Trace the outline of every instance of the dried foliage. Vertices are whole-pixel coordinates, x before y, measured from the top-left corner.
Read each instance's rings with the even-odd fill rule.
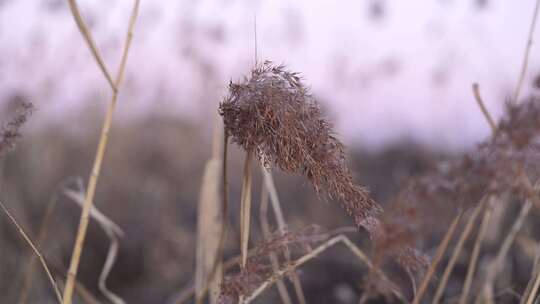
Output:
[[[381,208],[369,195],[366,189],[354,183],[348,167],[343,145],[335,136],[331,126],[324,118],[319,105],[302,82],[299,74],[287,71],[283,65],[277,65],[267,61],[253,68],[250,76],[237,83],[229,83],[229,94],[220,105],[220,113],[223,117],[226,131],[234,141],[248,151],[257,151],[260,161],[266,166],[274,165],[285,172],[303,175],[309,179],[318,194],[326,193],[331,199],[340,199],[344,208],[355,220],[356,224],[371,231],[375,228],[373,217],[381,212]]]
[[[20,129],[26,122],[29,116],[33,113],[34,109],[34,105],[29,102],[22,102],[17,112],[10,122],[5,124],[0,132],[0,157],[15,146],[15,142],[21,137]]]
[[[219,304],[237,303],[239,295],[247,296],[251,294],[255,289],[274,274],[273,268],[268,259],[269,255],[273,253],[280,254],[290,246],[295,245],[300,248],[305,248],[309,245],[327,240],[330,234],[317,225],[312,225],[298,231],[278,231],[272,234],[261,244],[255,247],[253,252],[248,259],[244,271],[225,277],[224,281],[221,287],[221,293],[218,302]],[[280,268],[284,269],[288,266],[283,262]]]
[[[388,211],[382,218],[380,232],[375,239],[375,255],[380,261],[385,257],[391,256],[401,265],[412,270],[423,268],[427,261],[423,255],[408,246],[414,246],[428,234],[442,233],[436,229],[442,229],[447,225],[441,225],[452,216],[441,219],[441,214],[450,215],[455,214],[459,210],[470,208],[481,202],[486,195],[495,195],[514,194],[518,198],[527,198],[526,191],[519,182],[523,174],[532,180],[537,180],[540,169],[540,98],[532,98],[518,105],[508,104],[505,114],[498,124],[496,136],[479,144],[475,150],[459,158],[445,162],[424,175],[409,180],[392,200]]]

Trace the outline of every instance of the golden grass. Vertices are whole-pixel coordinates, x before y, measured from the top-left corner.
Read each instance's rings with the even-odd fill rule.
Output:
[[[207,290],[209,290],[210,303],[216,304],[222,278],[222,267],[219,244],[224,217],[221,213],[220,209],[221,195],[221,149],[222,135],[219,120],[216,120],[216,125],[212,147],[212,158],[206,163],[199,199],[198,209],[197,230],[196,265],[195,274],[195,299],[196,303],[203,303],[204,298]]]
[[[105,116],[92,170],[90,175],[84,204],[80,220],[70,264],[68,271],[66,285],[64,291],[63,298],[64,304],[71,304],[76,276],[82,252],[89,220],[89,215],[92,208],[97,184],[101,169],[112,123],[113,115],[116,105],[120,86],[124,77],[125,69],[133,35],[133,31],[138,14],[140,0],[135,0],[130,18],[122,55],[116,78],[113,84],[110,75],[105,67],[89,31],[83,20],[76,4],[75,0],[70,0],[70,6],[75,20],[82,34],[85,38],[97,62],[111,85],[113,93]]]

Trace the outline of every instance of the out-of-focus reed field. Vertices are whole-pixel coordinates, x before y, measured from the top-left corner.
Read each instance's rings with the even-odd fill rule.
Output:
[[[121,107],[124,75],[141,72],[128,64],[131,43],[137,36],[138,1],[134,1],[118,68],[107,65],[75,0],[67,0],[74,21],[88,50],[88,60],[95,62],[111,95],[106,112],[74,112],[42,125],[40,116],[46,104],[34,102],[22,91],[15,92],[0,102],[0,207],[0,303],[416,303],[536,303],[540,280],[539,211],[540,143],[540,97],[529,89],[539,85],[524,78],[530,57],[538,3],[532,17],[524,58],[516,88],[508,92],[502,117],[495,119],[483,99],[482,84],[471,84],[470,100],[492,133],[465,152],[431,148],[404,139],[379,150],[343,144],[332,119],[299,71],[257,57],[255,50],[253,67],[228,84],[220,100],[210,101],[207,128],[159,110],[116,122],[114,117],[127,106]],[[373,19],[382,14],[382,6],[371,6]]]

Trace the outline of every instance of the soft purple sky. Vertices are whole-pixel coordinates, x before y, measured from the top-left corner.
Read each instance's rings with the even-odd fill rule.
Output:
[[[247,73],[254,60],[254,16],[257,15],[258,57],[287,64],[290,69],[302,72],[308,84],[323,103],[348,143],[357,143],[367,147],[378,147],[393,141],[407,138],[452,149],[463,149],[490,133],[472,97],[471,84],[478,81],[486,103],[495,115],[500,115],[504,98],[513,91],[519,72],[535,1],[488,0],[485,8],[478,10],[478,0],[352,1],[309,0],[227,1],[159,1],[143,0],[128,65],[126,82],[121,95],[118,120],[160,110],[203,124],[210,124],[210,111],[225,92],[228,81]],[[0,96],[8,96],[15,91],[25,91],[40,109],[41,116],[57,120],[77,110],[102,112],[109,99],[109,87],[95,64],[74,23],[65,0],[2,0],[0,4]],[[132,2],[125,0],[80,0],[81,10],[91,23],[95,39],[112,71],[116,70]],[[530,92],[530,79],[540,72],[540,57],[535,44],[531,53],[529,74],[523,96]],[[373,2],[380,2],[385,9],[381,19],[369,18]],[[540,40],[540,29],[534,39]]]

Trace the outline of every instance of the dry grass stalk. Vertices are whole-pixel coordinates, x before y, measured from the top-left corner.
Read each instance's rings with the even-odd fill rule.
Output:
[[[493,203],[494,197],[489,197],[485,208],[484,214],[474,246],[469,265],[465,281],[459,303],[463,304],[467,303],[467,301],[473,278],[476,268],[477,261],[479,256],[481,247],[492,213]]]
[[[343,240],[345,244],[361,262],[366,263],[371,270],[378,272],[382,279],[392,285],[390,281],[382,271],[374,266],[366,255],[355,245],[347,238]],[[195,290],[194,284],[191,283],[175,295],[168,303],[181,304],[187,302],[190,298],[194,296]],[[357,233],[357,228],[353,226],[338,228],[329,232],[323,237],[318,238],[327,240],[330,236],[331,237],[346,233]],[[229,259],[223,263],[223,270],[226,271],[238,266],[241,260],[241,256],[239,255]],[[406,299],[397,288],[393,292],[398,298],[404,302],[408,302]],[[253,257],[258,253],[258,248],[250,248],[248,254],[248,259]],[[280,231],[280,235],[284,236]]]
[[[98,287],[105,297],[114,304],[123,304],[126,302],[113,292],[107,288],[106,281],[116,260],[119,246],[119,238],[124,236],[124,233],[121,228],[96,208],[93,206],[90,212],[90,216],[96,221],[105,232],[110,240],[110,244],[106,259],[98,280]],[[65,195],[71,199],[82,208],[85,196],[81,185],[79,191],[67,189],[63,191]]]
[[[46,238],[48,234],[48,229],[51,217],[54,210],[56,206],[58,199],[57,191],[56,190],[53,196],[52,196],[47,205],[44,217],[40,225],[38,238],[37,243],[37,247],[41,247],[45,242]],[[23,304],[27,302],[27,297],[32,285],[34,267],[36,260],[33,256],[29,262],[26,268],[25,272],[21,291],[19,297],[18,303]]]
[[[82,303],[87,304],[102,304],[97,298],[88,288],[78,281],[76,281],[75,286],[75,291],[79,298]],[[60,285],[65,285],[63,280],[59,278],[58,280]]]
[[[245,159],[243,174],[242,191],[241,195],[240,210],[240,232],[241,254],[241,267],[242,271],[245,271],[248,255],[250,229],[251,207],[251,193],[252,175],[251,168],[253,153],[251,150],[248,150]],[[244,303],[242,296],[241,295],[239,303]]]
[[[105,64],[90,32],[81,14],[77,4],[76,0],[68,0],[69,6],[78,28],[86,42],[94,57],[110,86],[113,91],[117,91],[118,87],[117,83],[114,82],[111,75],[108,70]]]
[[[523,295],[520,303],[526,303],[528,304],[533,302],[538,291],[540,284],[540,245],[538,245],[537,254],[535,260],[533,271],[531,278]],[[526,191],[529,198],[537,208],[540,208],[540,198],[537,193],[537,189],[533,187],[528,179],[525,175],[522,175],[522,184]]]
[[[493,287],[495,283],[495,280],[499,274],[501,272],[508,253],[518,233],[525,222],[525,220],[529,213],[533,205],[530,200],[526,200],[518,216],[514,222],[509,232],[505,238],[501,246],[495,259],[491,263],[488,267],[486,278],[482,292],[479,296],[484,298],[484,302],[493,302]]]
[[[527,43],[525,49],[521,70],[517,84],[514,92],[513,99],[513,103],[517,103],[524,80],[528,66],[529,57],[530,51],[532,47],[533,39],[535,28],[537,18],[540,5],[540,0],[537,0],[535,6],[533,16],[531,22]]]
[[[222,281],[222,274],[223,268],[228,269],[227,265],[223,265],[221,260],[223,256],[224,248],[227,237],[228,227],[229,227],[227,218],[229,206],[229,193],[227,169],[228,145],[229,137],[224,129],[222,151],[222,165],[221,169],[222,177],[221,191],[222,201],[222,210],[221,212],[223,216],[221,223],[222,223],[218,245],[218,252],[214,260],[209,277],[210,281],[218,280],[215,276],[219,274],[219,282]],[[184,302],[190,298],[195,290],[194,286],[182,291],[178,296],[174,298],[173,303],[179,304]],[[202,294],[206,294],[210,285],[208,281],[202,290]],[[218,149],[213,149],[213,155],[217,154]],[[232,268],[232,265],[228,266]]]
[[[195,293],[196,303],[203,303],[206,290],[209,286],[210,303],[216,303],[221,282],[222,272],[222,267],[221,258],[219,255],[219,242],[221,233],[223,217],[220,213],[221,191],[221,144],[222,140],[219,126],[220,122],[217,119],[213,142],[212,157],[207,163],[204,172],[198,206],[197,235],[196,264],[195,277]],[[217,268],[215,273],[213,273],[214,263],[217,263]]]
[[[436,293],[433,300],[433,304],[438,304],[442,298],[445,289],[450,276],[457,260],[466,241],[472,230],[475,221],[478,216],[483,209],[484,203],[482,202],[477,205],[472,212],[466,222],[465,227],[460,236],[456,245],[455,246],[450,259],[444,271],[443,275],[439,284],[437,288]]]
[[[327,240],[322,244],[315,248],[310,252],[298,259],[294,261],[278,272],[274,273],[248,296],[246,297],[245,302],[246,304],[250,303],[269,287],[273,284],[292,271],[303,265],[305,263],[316,257],[326,250],[341,242],[354,253],[356,257],[367,265],[371,269],[375,270],[366,255],[344,235],[340,234]],[[401,301],[407,302],[405,297],[397,289],[392,287],[392,291]],[[385,281],[390,282],[385,275],[381,273]]]
[[[245,299],[245,303],[247,304],[251,302],[256,298],[264,291],[282,277],[291,271],[299,267],[310,260],[314,258],[329,248],[343,240],[341,235],[330,239],[319,246],[309,253],[296,260],[284,269],[283,269],[278,272],[273,274],[268,280],[263,283]]]
[[[533,304],[535,301],[536,295],[540,286],[540,274],[537,276],[531,291],[527,299],[526,304]]]
[[[270,238],[271,231],[269,222],[268,217],[268,206],[269,197],[267,188],[265,186],[263,180],[263,185],[261,189],[261,197],[259,218],[264,239]],[[283,303],[286,304],[291,304],[292,302],[291,298],[283,281],[284,280],[279,279],[276,283],[277,288]],[[269,257],[274,273],[278,272],[280,265],[279,261],[278,256],[275,252],[270,252]]]
[[[287,228],[286,222],[282,211],[281,206],[276,188],[273,179],[272,175],[269,171],[264,168],[262,168],[264,182],[263,183],[263,188],[265,188],[269,191],[272,206],[279,230],[283,233]],[[298,300],[300,304],[305,304],[306,302],[305,297],[299,277],[296,271],[292,271],[290,275],[291,280],[293,284]],[[286,247],[284,250],[285,262],[290,263],[291,261],[291,255],[289,249]]]
[[[396,286],[385,274],[380,268],[374,266],[366,254],[348,238],[343,235],[339,235],[342,236],[341,240],[344,244],[354,255],[359,261],[366,264],[371,272],[374,272],[382,281],[385,285],[389,287],[393,295],[403,303],[408,303],[407,299]]]
[[[56,297],[59,303],[63,303],[62,300],[62,296],[59,289],[57,284],[52,275],[41,253],[33,243],[16,220],[6,208],[2,201],[0,201],[0,207],[16,227],[19,233],[30,247],[34,253],[38,258],[53,288]]]
[[[434,258],[430,264],[428,268],[427,272],[422,281],[413,301],[413,304],[419,304],[425,293],[431,279],[434,274],[439,263],[442,259],[450,241],[453,236],[463,212],[460,212],[453,220],[442,241],[438,247]]]
[[[253,153],[249,150],[246,155],[243,172],[242,192],[241,196],[240,215],[241,251],[241,267],[245,268],[247,262],[248,254],[248,248],[250,228],[251,199],[251,191],[252,177],[251,166]]]
[[[80,220],[69,269],[63,297],[65,304],[71,304],[75,280],[82,252],[89,220],[89,213],[92,208],[96,188],[105,152],[112,123],[113,114],[116,106],[118,94],[118,89],[123,79],[128,55],[132,40],[134,27],[138,13],[139,5],[140,0],[135,0],[129,22],[121,60],[115,81],[111,86],[113,90],[111,101],[109,104],[103,124],[93,166],[90,176],[87,189],[86,196]],[[78,9],[74,0],[70,0],[70,7],[79,28],[87,40],[91,36],[87,28],[83,23],[79,23],[82,19]],[[95,48],[89,43],[92,50],[99,54]],[[105,70],[103,65],[102,69],[107,76],[106,70]],[[103,63],[98,60],[101,67]]]
[[[531,277],[522,296],[521,297],[520,304],[525,304],[526,302],[529,298],[534,285],[537,281],[537,277],[540,276],[540,243],[535,242],[535,254],[532,272],[531,273]]]

